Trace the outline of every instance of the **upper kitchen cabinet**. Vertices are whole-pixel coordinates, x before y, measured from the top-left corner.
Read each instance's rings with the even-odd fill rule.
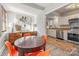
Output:
[[[48,18],[47,16],[46,20],[47,18],[46,24],[47,28],[53,28],[54,26],[54,18]]]
[[[59,16],[54,16],[52,17],[47,17],[46,20],[47,25],[46,23],[47,27],[47,28],[51,29],[54,28],[58,28],[59,26],[58,20],[59,22],[58,18],[59,20]]]
[[[69,25],[69,21],[68,23],[69,19],[67,19],[67,18],[63,16],[64,17],[60,16],[59,23],[60,27],[62,25]]]

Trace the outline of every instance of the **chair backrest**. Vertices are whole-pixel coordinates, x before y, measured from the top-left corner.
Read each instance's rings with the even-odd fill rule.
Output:
[[[23,55],[28,56],[49,56],[51,51],[51,49],[49,49],[45,51],[39,51],[30,53],[26,53]]]
[[[22,33],[20,32],[16,32],[18,33],[9,33],[9,42],[10,40],[11,44],[14,44],[14,41],[17,40],[17,39],[22,37]]]
[[[8,41],[6,41],[5,44],[9,50],[10,49],[12,48],[12,47],[11,43]]]
[[[26,36],[37,36],[37,32],[24,32],[22,33],[23,37]]]
[[[29,33],[25,33],[23,36],[23,37],[28,36],[33,36]]]
[[[8,49],[8,53],[10,56],[14,56],[16,52],[16,50],[14,46],[10,44],[12,43],[8,42],[10,41],[6,41],[5,44]]]
[[[38,53],[37,56],[49,56],[51,49],[47,49],[49,50],[43,51]]]
[[[35,52],[30,53],[26,53],[23,55],[28,56],[35,56],[40,52],[42,51],[37,51]]]

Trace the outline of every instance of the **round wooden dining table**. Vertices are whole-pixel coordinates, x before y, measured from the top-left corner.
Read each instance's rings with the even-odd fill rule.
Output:
[[[28,37],[24,37],[17,39],[14,43],[15,47],[16,46],[18,53],[19,51],[19,56],[24,56],[24,53],[30,53],[42,50],[45,50],[45,47],[46,43],[41,37],[37,36],[26,36]]]

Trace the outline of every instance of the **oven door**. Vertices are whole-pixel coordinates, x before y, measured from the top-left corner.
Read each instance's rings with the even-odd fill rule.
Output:
[[[68,33],[68,40],[70,40],[74,41],[79,42],[79,35],[77,34]]]

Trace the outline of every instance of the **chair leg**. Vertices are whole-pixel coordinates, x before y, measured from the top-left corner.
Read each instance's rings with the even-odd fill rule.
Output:
[[[46,50],[44,45],[44,52]]]

